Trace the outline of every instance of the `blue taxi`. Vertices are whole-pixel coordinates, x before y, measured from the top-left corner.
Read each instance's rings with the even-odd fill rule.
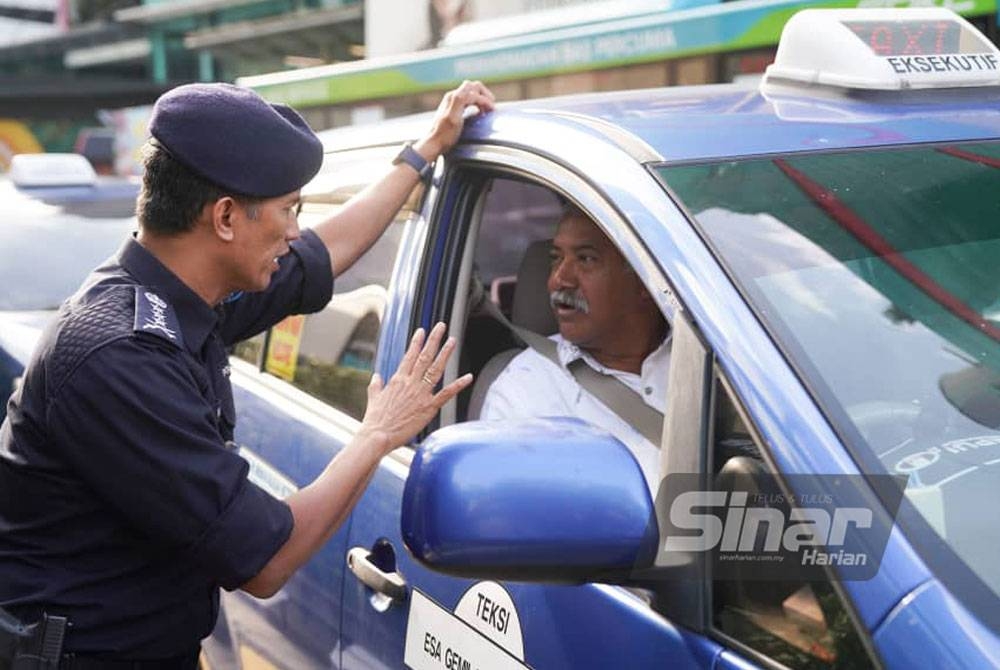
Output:
[[[319,314],[294,318],[236,348],[232,370],[240,416],[236,435],[256,480],[280,497],[312,480],[359,425],[370,373],[392,374],[413,328],[445,320],[461,343],[447,379],[472,370],[480,378],[412,445],[387,456],[349,520],[319,555],[274,598],[261,602],[241,593],[226,594],[216,632],[203,646],[208,667],[446,668],[923,668],[1000,666],[1000,527],[990,515],[1000,501],[1000,119],[1000,63],[996,49],[969,25],[946,10],[803,11],[788,23],[776,59],[759,87],[729,85],[587,95],[510,104],[469,124],[459,145],[414,192],[385,237],[337,282],[332,302]],[[662,515],[630,453],[611,437],[576,420],[552,418],[500,423],[477,421],[482,393],[495,374],[494,357],[520,345],[506,317],[545,334],[546,315],[515,307],[533,291],[527,251],[550,236],[563,200],[574,202],[598,223],[639,274],[673,329],[659,472],[715,476],[747,456],[793,490],[800,474],[905,476],[905,492],[898,511],[883,506],[891,524],[877,571],[854,581],[836,564],[807,581],[763,582],[717,573],[711,561],[677,561],[643,577],[636,569]],[[405,119],[370,128],[329,131],[324,169],[304,191],[300,224],[321,220],[378,175],[402,142],[418,136],[427,119]]]
[[[203,645],[208,667],[481,669],[486,668],[936,668],[1000,666],[1000,527],[990,514],[1000,501],[1000,63],[997,50],[971,26],[946,10],[803,11],[788,23],[775,61],[759,87],[730,85],[586,95],[509,104],[469,123],[458,146],[414,192],[384,238],[337,282],[332,301],[322,313],[291,319],[235,349],[232,373],[239,411],[237,437],[255,479],[280,497],[311,481],[358,427],[370,374],[391,375],[414,328],[445,320],[461,344],[446,379],[471,371],[480,377],[417,441],[386,458],[351,517],[320,554],[272,600],[227,593],[216,631]],[[673,336],[659,475],[680,472],[708,478],[749,461],[791,490],[804,474],[904,476],[903,502],[882,506],[888,525],[880,564],[864,579],[850,579],[836,563],[807,580],[756,582],[696,558],[637,572],[662,514],[631,454],[613,438],[574,419],[549,418],[500,423],[477,421],[482,393],[495,374],[494,357],[520,345],[506,317],[546,334],[546,308],[516,308],[533,290],[527,250],[549,238],[563,201],[575,203],[598,223],[634,268],[671,325]],[[402,143],[424,130],[425,117],[325,133],[325,167],[304,191],[300,224],[319,221],[374,179]]]
[[[477,383],[445,409],[421,437],[385,458],[347,523],[275,597],[261,601],[241,592],[225,593],[216,631],[202,644],[205,668],[396,668],[462,670],[494,668],[1000,668],[1000,526],[990,515],[1000,502],[1000,117],[1000,52],[966,22],[945,9],[803,11],[788,21],[776,59],[759,87],[728,85],[598,94],[508,104],[468,123],[460,143],[414,191],[384,237],[337,281],[331,303],[317,314],[291,318],[233,348],[231,373],[239,416],[235,436],[254,480],[279,498],[311,482],[359,427],[371,374],[392,375],[414,328],[445,320],[460,343],[445,379],[474,371]],[[885,531],[871,574],[856,580],[835,560],[807,579],[755,580],[751,570],[719,573],[717,563],[691,552],[660,561],[671,511],[650,490],[633,455],[613,437],[576,419],[552,417],[499,423],[478,420],[483,395],[505,351],[523,346],[508,322],[546,335],[546,301],[537,306],[531,250],[544,245],[566,200],[585,211],[623,253],[672,327],[671,358],[659,448],[661,477],[682,473],[718,487],[733,468],[755,480],[771,474],[780,494],[793,495],[811,474],[866,498]],[[300,225],[319,222],[378,177],[403,143],[426,130],[426,117],[325,133],[325,166],[303,191]],[[867,486],[861,475],[902,477],[902,501]]]

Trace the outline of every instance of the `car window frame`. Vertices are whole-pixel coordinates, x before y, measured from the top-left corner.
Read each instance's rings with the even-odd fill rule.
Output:
[[[439,237],[442,228],[459,224],[447,237],[452,263],[458,246],[467,257],[460,259],[464,266],[459,268],[460,280],[471,272],[471,259],[469,236],[478,234],[481,217],[474,209],[481,206],[484,193],[481,188],[472,202],[467,202],[468,194],[464,192],[471,181],[487,182],[494,177],[521,179],[549,189],[571,199],[594,218],[637,273],[670,323],[680,304],[660,267],[622,212],[614,206],[606,193],[595,183],[565,164],[522,148],[487,144],[470,144],[457,146],[450,157],[449,167],[439,195],[444,201],[465,198],[460,209],[434,212],[428,242]],[[416,306],[420,313],[453,319],[456,313],[464,318],[464,301],[436,290],[433,296],[425,290],[429,283],[422,281]],[[459,341],[455,354],[446,369],[444,383],[455,380],[462,343]],[[421,272],[425,274],[442,271],[440,259],[428,254]],[[455,417],[454,400],[444,409],[444,416]],[[464,332],[464,322],[448,324],[454,332]],[[437,428],[437,422],[426,433]]]
[[[597,186],[568,167],[521,149],[485,145],[461,147],[455,151],[438,195],[443,203],[461,203],[449,211],[444,207],[434,213],[427,240],[418,298],[414,303],[414,313],[428,315],[435,320],[445,320],[454,333],[464,333],[466,293],[457,289],[456,284],[468,286],[477,233],[482,219],[482,207],[487,191],[485,187],[493,178],[513,178],[539,185],[573,200],[594,219],[640,276],[641,281],[655,298],[658,307],[668,320],[677,317],[681,308],[665,275],[628,221]],[[459,337],[459,346],[445,370],[444,384],[457,378],[461,341]],[[455,422],[455,400],[441,412]],[[445,423],[436,419],[420,436],[425,437]],[[632,597],[636,597],[635,588],[606,585]],[[427,280],[431,273],[446,274],[450,269],[452,277],[449,281],[438,275],[433,283]],[[650,608],[651,614],[670,621],[661,611]]]
[[[715,427],[719,393],[726,394],[749,433],[768,471],[774,475],[786,496],[791,492],[765,440],[718,361],[712,355],[710,375],[708,383],[709,404],[706,415],[705,437],[706,463],[711,472],[720,464],[714,462]],[[707,633],[713,640],[755,662],[775,670],[788,670],[786,666],[720,629],[716,624],[714,616],[715,598],[713,579],[710,566],[706,579],[708,614]],[[826,583],[831,587],[867,654],[867,659],[873,668],[883,667],[871,634],[864,625],[854,602],[835,576],[831,566],[825,570],[827,577]]]
[[[665,417],[662,473],[673,471],[688,472],[697,467],[705,485],[718,464],[714,463],[714,431],[719,392],[727,394],[760,454],[767,469],[774,474],[786,495],[790,490],[765,441],[707,341],[687,312],[682,310],[674,324],[674,342],[667,396],[667,412]],[[720,629],[716,624],[714,614],[715,601],[714,582],[709,554],[691,562],[686,574],[679,580],[676,574],[657,589],[659,611],[669,620],[701,633],[744,658],[776,670],[788,670],[786,666]],[[880,667],[879,657],[870,634],[864,625],[853,601],[835,578],[832,568],[826,568],[827,582],[836,594],[866,652],[873,667]],[[656,501],[658,518],[664,519],[666,499]],[[701,417],[699,425],[684,422],[679,418],[693,414]],[[692,602],[694,607],[678,607],[677,603]]]

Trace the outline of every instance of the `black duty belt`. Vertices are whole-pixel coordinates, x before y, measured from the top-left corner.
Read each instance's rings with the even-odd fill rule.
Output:
[[[197,669],[200,650],[197,646],[187,653],[167,658],[138,660],[121,658],[110,655],[63,653],[63,642],[70,623],[65,617],[42,614],[40,620],[26,625],[0,607],[0,670],[193,670]]]

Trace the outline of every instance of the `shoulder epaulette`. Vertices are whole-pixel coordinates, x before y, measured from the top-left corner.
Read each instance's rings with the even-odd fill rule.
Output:
[[[142,286],[135,286],[135,301],[134,332],[151,334],[161,338],[179,347],[183,347],[183,341],[179,322],[171,304],[149,289]]]

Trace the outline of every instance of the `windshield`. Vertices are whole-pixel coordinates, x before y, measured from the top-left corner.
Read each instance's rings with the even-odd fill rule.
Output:
[[[47,191],[43,197],[29,197],[6,181],[0,182],[0,310],[37,310],[54,309],[75,290],[92,269],[115,253],[130,231],[135,230],[135,188],[116,188],[113,193],[87,192],[90,187],[68,188]]]
[[[995,593],[1000,593],[1000,525],[985,511],[1000,503],[1000,191],[1000,144],[981,143],[869,150],[732,161],[660,168],[660,175],[691,214],[763,322],[807,384],[864,469],[908,476],[906,496],[933,531],[947,542],[955,575],[970,569]]]

